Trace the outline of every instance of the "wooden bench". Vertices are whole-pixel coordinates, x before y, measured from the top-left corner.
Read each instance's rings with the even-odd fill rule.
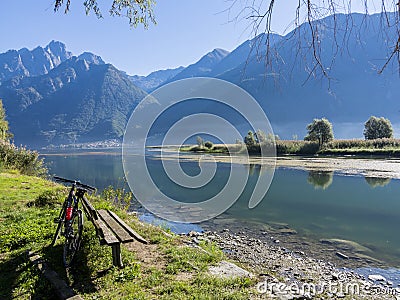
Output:
[[[120,244],[134,241],[138,241],[146,245],[148,242],[130,227],[113,212],[109,210],[96,210],[86,198],[83,198],[82,203],[85,213],[88,218],[93,224],[96,230],[96,233],[100,240],[100,244],[111,246],[112,249],[113,265],[122,268],[123,266],[121,255]]]

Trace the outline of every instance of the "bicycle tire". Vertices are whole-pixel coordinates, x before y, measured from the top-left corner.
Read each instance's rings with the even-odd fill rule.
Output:
[[[65,215],[66,207],[67,204],[66,201],[65,201],[61,210],[58,218],[58,222],[56,230],[52,241],[51,246],[54,246],[60,234]]]
[[[83,215],[81,210],[77,210],[73,215],[71,219],[68,224],[69,225],[65,224],[65,240],[63,254],[63,263],[66,268],[70,267],[80,247],[81,240],[83,228]]]

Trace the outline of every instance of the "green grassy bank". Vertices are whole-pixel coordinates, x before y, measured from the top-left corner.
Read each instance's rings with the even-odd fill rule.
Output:
[[[133,243],[121,248],[125,269],[112,268],[111,247],[100,246],[91,222],[85,222],[82,247],[72,268],[65,270],[62,264],[62,240],[53,247],[49,247],[55,226],[53,220],[59,210],[66,191],[64,187],[41,178],[3,170],[0,174],[0,299],[54,299],[54,292],[48,282],[28,261],[25,253],[29,250],[39,253],[60,276],[66,280],[73,289],[85,299],[187,299],[188,295],[194,299],[248,299],[255,291],[253,287],[255,283],[252,279],[222,279],[210,276],[206,271],[208,267],[225,258],[221,250],[211,243],[201,242],[198,248],[185,246],[185,237],[169,234],[157,227],[139,222],[135,216],[129,214],[119,206],[117,207],[99,196],[94,196],[90,198],[96,208],[111,208],[141,235],[149,241],[149,245]]]
[[[400,139],[390,139],[363,140],[356,139],[346,140],[335,140],[327,143],[321,146],[316,142],[309,141],[287,140],[276,140],[275,143],[277,155],[322,155],[341,156],[345,155],[364,156],[375,156],[396,157],[400,157]],[[243,143],[239,144],[226,145],[213,145],[211,148],[195,146],[186,146],[181,148],[180,151],[208,153],[229,153],[228,148],[233,153],[245,153],[246,151],[250,154],[256,155],[261,153],[261,148],[266,151],[270,150],[271,145],[267,144],[256,144],[251,146],[247,146]]]

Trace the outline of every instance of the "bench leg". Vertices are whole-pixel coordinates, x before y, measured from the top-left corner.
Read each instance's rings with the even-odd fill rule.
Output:
[[[122,261],[120,248],[120,244],[118,243],[119,244],[112,245],[112,249],[113,265],[118,267],[121,268],[123,267]]]

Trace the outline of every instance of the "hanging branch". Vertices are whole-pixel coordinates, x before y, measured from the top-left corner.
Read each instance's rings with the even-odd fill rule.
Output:
[[[154,14],[153,9],[155,5],[155,0],[113,0],[109,12],[111,16],[127,17],[130,27],[137,27],[137,25],[142,24],[147,29],[150,23],[156,24],[155,18]],[[99,18],[102,18],[102,14],[98,4],[97,0],[86,0],[83,2],[87,16],[91,11]],[[64,13],[69,13],[71,5],[71,0],[55,0],[54,5],[54,11],[58,11],[59,9],[65,5]]]
[[[230,10],[236,5],[242,5],[243,9],[241,10],[240,15],[253,24],[253,34],[256,36],[261,33],[266,33],[265,48],[266,46],[266,57],[265,59],[267,67],[271,65],[271,51],[270,34],[272,34],[272,18],[276,9],[276,5],[295,5],[296,8],[292,23],[294,26],[293,34],[286,39],[291,39],[295,37],[298,39],[298,52],[302,49],[301,44],[302,34],[310,34],[310,41],[309,48],[311,51],[314,66],[309,69],[309,76],[315,76],[315,73],[318,69],[324,77],[329,78],[329,73],[328,71],[333,64],[337,55],[341,49],[346,49],[354,24],[352,18],[352,0],[299,0],[293,4],[287,4],[290,2],[283,2],[276,4],[276,0],[231,0],[232,4]],[[388,54],[382,66],[377,68],[379,74],[383,72],[389,64],[396,61],[400,73],[400,0],[381,0],[381,6],[380,10],[382,19],[380,31],[387,34],[387,44]],[[330,62],[321,60],[321,45],[322,41],[319,33],[321,26],[327,26],[319,20],[328,16],[332,16],[333,23],[332,26],[334,45],[333,53]],[[370,1],[365,0],[363,2],[365,16],[364,21],[368,14],[370,5],[374,5]],[[347,15],[346,20],[344,24],[338,24],[337,13],[343,13]],[[300,32],[299,26],[304,23],[308,24],[309,32],[303,31]],[[338,41],[337,34],[341,30],[343,34],[342,40]],[[363,26],[367,26],[367,22],[363,21]]]

